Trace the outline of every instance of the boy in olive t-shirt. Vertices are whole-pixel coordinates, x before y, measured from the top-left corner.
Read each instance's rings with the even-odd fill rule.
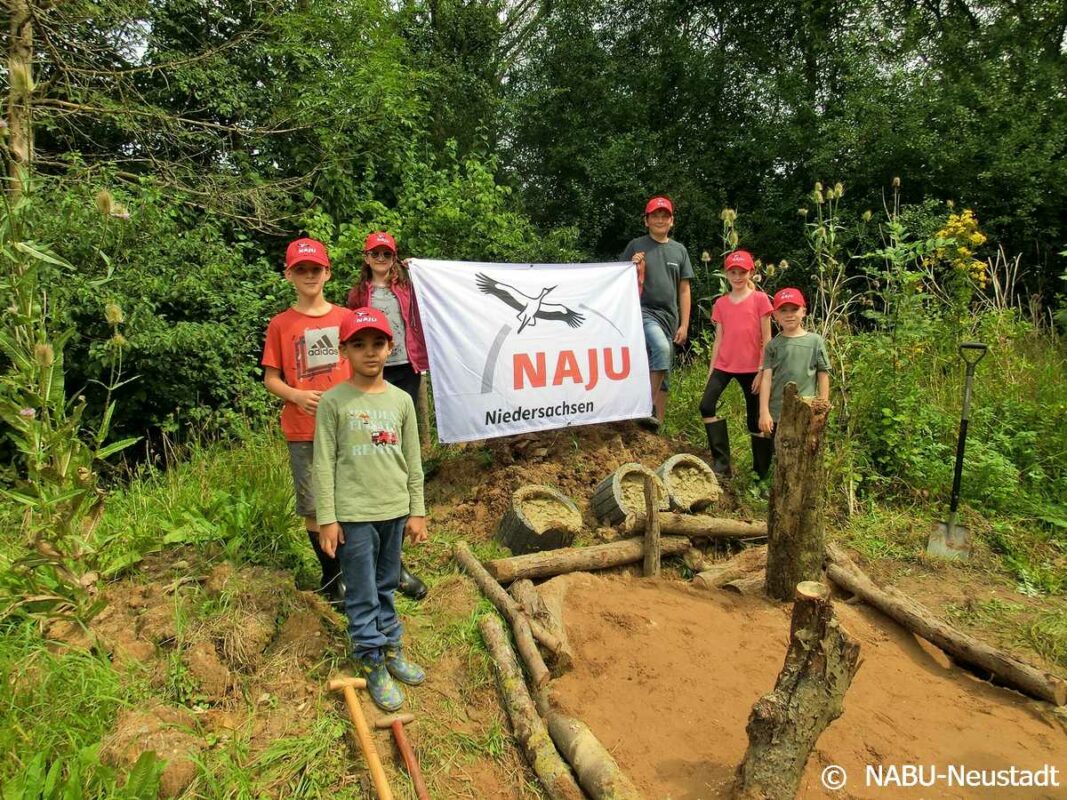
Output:
[[[793,288],[783,288],[776,293],[772,302],[773,315],[781,331],[765,346],[763,363],[764,369],[760,392],[760,430],[766,434],[772,434],[780,416],[784,389],[789,382],[796,382],[799,396],[816,397],[825,401],[829,401],[829,362],[825,342],[820,335],[806,331],[803,326],[807,306],[801,292]]]

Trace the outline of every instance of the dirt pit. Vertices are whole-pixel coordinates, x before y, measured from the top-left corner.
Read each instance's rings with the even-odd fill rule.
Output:
[[[546,496],[534,496],[521,501],[521,512],[537,531],[542,532],[551,529],[562,528],[573,532],[580,531],[582,524],[581,515],[556,499]]]
[[[677,582],[583,575],[570,576],[563,616],[575,655],[575,669],[551,683],[552,700],[562,710],[585,721],[647,797],[677,800],[714,800],[728,797],[735,770],[747,747],[745,728],[753,703],[773,687],[788,647],[790,605],[722,592],[699,592]],[[917,800],[921,798],[1064,798],[1064,788],[912,788],[866,786],[866,765],[934,765],[943,770],[957,763],[971,769],[1037,768],[1049,764],[1067,766],[1067,731],[1048,706],[987,683],[951,665],[945,655],[864,606],[834,605],[842,626],[861,643],[861,666],[845,699],[845,712],[821,735],[800,784],[800,798],[867,798]],[[845,790],[831,793],[820,785],[820,774],[830,764],[845,768],[849,779]]]
[[[628,512],[643,511],[645,507],[644,494],[644,487],[645,475],[639,472],[633,471],[627,473],[620,481],[620,488],[624,510]],[[656,496],[661,508],[665,508],[665,490],[661,480],[657,476],[655,483],[657,491]]]
[[[671,470],[668,479],[668,485],[671,496],[683,509],[697,511],[701,510],[712,504],[720,496],[720,490],[713,473],[708,470],[702,469],[696,466],[682,463]]]

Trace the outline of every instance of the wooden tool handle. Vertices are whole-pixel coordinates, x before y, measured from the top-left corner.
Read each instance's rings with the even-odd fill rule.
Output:
[[[367,763],[377,795],[378,800],[393,800],[393,795],[390,788],[381,762],[378,755],[367,723],[352,685],[344,685],[343,691],[350,718],[356,730],[357,738]]]
[[[401,720],[395,720],[391,726],[397,744],[411,778],[419,800],[431,800],[417,760],[404,732]]]

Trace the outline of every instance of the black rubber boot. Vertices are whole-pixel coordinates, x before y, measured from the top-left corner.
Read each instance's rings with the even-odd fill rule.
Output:
[[[410,598],[417,601],[423,599],[426,595],[428,590],[424,582],[409,572],[405,566],[401,563],[401,570],[398,588],[401,593]]]
[[[731,473],[731,464],[730,449],[727,425],[725,420],[720,419],[713,422],[706,422],[705,427],[713,462],[712,468],[718,477],[729,477]]]
[[[337,559],[326,554],[320,546],[317,532],[308,531],[308,538],[320,563],[322,575],[319,586],[316,591],[337,608],[343,611],[344,592],[339,563]]]
[[[751,435],[751,443],[753,462],[753,467],[756,474],[761,481],[765,479],[769,475],[774,449],[774,442],[772,438],[760,435]]]

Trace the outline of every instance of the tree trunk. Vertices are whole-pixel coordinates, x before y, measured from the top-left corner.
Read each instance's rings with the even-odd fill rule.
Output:
[[[571,572],[604,569],[642,561],[644,556],[644,542],[642,537],[634,537],[600,545],[586,547],[568,548],[489,561],[484,564],[485,569],[494,579],[505,584],[521,578],[543,578]],[[688,537],[661,537],[662,555],[676,555],[686,552],[690,546]]]
[[[416,406],[417,414],[417,422],[420,435],[420,443],[424,457],[431,445],[429,418],[429,383],[430,377],[428,371],[422,375],[419,387]]]
[[[794,800],[808,757],[822,731],[842,713],[844,696],[859,666],[859,645],[840,628],[834,615],[828,587],[818,582],[802,582],[796,587],[789,646],[783,668],[772,691],[759,699],[753,707],[747,727],[749,745],[738,771],[734,800]]]
[[[657,486],[653,476],[646,476],[644,484],[645,515],[647,521],[644,536],[644,548],[643,571],[644,577],[659,577],[661,570],[662,546],[661,539],[658,505]]]
[[[10,16],[9,30],[8,72],[9,90],[7,108],[7,121],[9,132],[9,194],[12,202],[16,201],[26,189],[25,183],[34,158],[34,138],[32,116],[33,73],[32,69],[33,51],[33,31],[30,0],[8,0],[7,4]]]
[[[830,407],[826,402],[797,396],[796,384],[790,383],[785,388],[782,412],[776,429],[775,448],[775,468],[768,515],[768,552],[766,590],[769,596],[782,601],[792,599],[797,583],[821,579],[824,543],[822,508],[825,478],[823,463],[823,435]]]
[[[642,796],[636,787],[622,771],[609,752],[583,722],[552,711],[546,717],[549,732],[557,748],[573,769],[581,786],[592,800],[642,800]]]
[[[880,588],[838,547],[829,542],[826,549],[829,560],[827,575],[836,584],[879,610],[909,630],[940,648],[956,661],[976,668],[994,676],[999,682],[1032,696],[1060,706],[1067,704],[1067,682],[986,644],[940,620],[927,608],[891,587]]]
[[[573,501],[551,487],[530,484],[522,486],[513,493],[511,506],[502,518],[495,535],[496,540],[512,551],[515,555],[519,555],[570,546],[582,526],[582,517]]]
[[[486,596],[509,622],[513,632],[517,648],[522,656],[532,683],[538,689],[544,687],[550,679],[550,673],[535,643],[531,623],[497,582],[493,580],[470,550],[465,542],[460,541],[454,545],[454,557],[461,567],[475,582]],[[559,642],[542,630],[542,634],[559,649]]]
[[[763,522],[749,522],[727,518],[693,515],[671,512],[660,512],[659,517],[661,530],[663,534],[686,536],[693,539],[705,538],[726,539],[739,539],[762,538],[767,536],[767,524]],[[623,530],[628,533],[637,533],[645,529],[645,515],[643,510],[629,515],[623,524]]]
[[[583,795],[573,776],[555,748],[522,679],[522,675],[500,623],[495,616],[487,615],[479,619],[479,627],[496,667],[498,683],[516,740],[550,800],[583,800]]]

